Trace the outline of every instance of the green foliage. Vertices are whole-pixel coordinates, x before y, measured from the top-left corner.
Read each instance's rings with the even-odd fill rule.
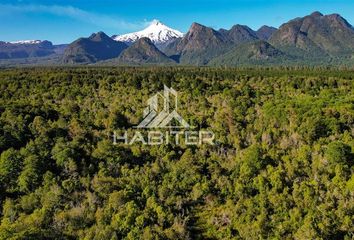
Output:
[[[21,159],[17,151],[12,148],[11,148],[1,153],[0,159],[0,180],[1,188],[6,190],[10,192],[16,191],[17,183],[16,185],[16,180],[20,172],[22,163]]]
[[[341,142],[330,142],[332,143],[328,144],[327,149],[325,153],[325,157],[326,157],[330,164],[342,164],[353,165],[353,157],[352,150],[350,146]]]
[[[304,69],[248,69],[180,68],[167,67],[163,68],[48,68],[8,69],[0,71],[0,239],[236,239],[353,239],[354,167],[353,161],[354,137],[353,125],[354,113],[354,72],[349,70]],[[146,100],[162,88],[164,83],[171,86],[179,92],[179,113],[196,129],[211,129],[216,135],[216,145],[189,146],[170,144],[157,146],[112,144],[112,131],[132,133],[132,127],[141,122]]]

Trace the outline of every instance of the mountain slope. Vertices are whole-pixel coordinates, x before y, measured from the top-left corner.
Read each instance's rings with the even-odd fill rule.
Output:
[[[226,38],[235,45],[247,42],[249,42],[257,40],[258,38],[257,34],[250,28],[248,26],[242,25],[236,24],[238,25],[234,25],[230,30],[220,29],[219,32],[223,34],[225,37]]]
[[[175,62],[173,60],[169,58],[156,47],[149,38],[141,38],[138,40],[132,45],[121,53],[121,54],[117,59],[119,63],[128,64],[142,64],[146,63],[151,64],[171,64]]]
[[[165,50],[166,55],[174,57],[176,59],[182,64],[204,65],[214,57],[219,55],[225,52],[227,47],[230,42],[224,35],[217,31],[211,28],[202,25],[197,23],[193,23],[188,31],[183,38],[175,41],[168,45]]]
[[[128,47],[124,42],[115,41],[102,32],[92,34],[89,38],[81,38],[75,41],[66,47],[62,61],[65,63],[93,63],[102,60],[118,57],[121,52]]]
[[[315,12],[310,15],[292,20],[284,24],[274,33],[270,39],[270,43],[275,46],[283,49],[297,55],[312,56],[317,57],[334,56],[349,55],[353,53],[354,49],[354,29],[347,21],[338,14],[324,15],[318,12]]]
[[[55,48],[52,44],[52,43],[48,41],[32,40],[27,40],[27,41],[5,42],[0,42],[0,59],[12,59],[21,58],[38,57],[42,57],[54,54],[54,50]]]
[[[148,38],[157,46],[165,45],[165,44],[170,42],[178,38],[179,38],[183,37],[183,33],[177,30],[171,28],[165,25],[159,21],[157,20],[153,20],[150,25],[146,28],[144,30],[132,33],[121,35],[116,35],[112,36],[113,39],[117,41],[125,42],[126,44],[130,45],[139,39],[144,37]]]
[[[273,63],[285,60],[289,60],[291,58],[281,51],[275,48],[267,42],[262,40],[258,40],[254,42],[245,43],[237,46],[231,50],[224,54],[210,61],[209,65],[229,65],[227,66],[250,64],[262,64]]]

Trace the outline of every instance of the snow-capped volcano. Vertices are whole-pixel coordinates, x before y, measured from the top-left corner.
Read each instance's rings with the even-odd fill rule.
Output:
[[[113,39],[117,41],[121,41],[130,44],[143,37],[147,37],[148,38],[155,44],[160,45],[158,44],[163,44],[169,42],[174,39],[178,38],[183,37],[183,33],[177,30],[171,28],[165,25],[159,21],[157,20],[153,20],[150,25],[146,28],[144,30],[127,34],[121,35],[116,35],[112,36]]]

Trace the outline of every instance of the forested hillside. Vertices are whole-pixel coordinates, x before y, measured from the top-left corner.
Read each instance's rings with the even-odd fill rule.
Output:
[[[0,239],[204,239],[354,239],[354,70],[295,69],[163,68],[83,68],[41,68],[7,69],[0,72]],[[142,120],[147,99],[162,89],[164,84],[174,88],[179,94],[179,112],[188,123],[198,129],[207,129],[216,133],[215,145],[192,146],[169,144],[151,146],[139,144],[130,145],[118,144],[113,146],[112,137],[113,131],[130,130]]]

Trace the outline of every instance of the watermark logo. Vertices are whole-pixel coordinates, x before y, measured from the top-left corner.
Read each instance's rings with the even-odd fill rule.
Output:
[[[118,135],[115,131],[113,135],[113,140],[114,144],[121,142],[128,144],[140,143],[146,145],[157,145],[174,143],[177,145],[184,143],[186,145],[196,145],[207,144],[214,145],[214,133],[211,131],[199,130],[195,130],[195,128],[190,126],[187,121],[183,119],[181,115],[177,112],[178,108],[178,96],[177,91],[164,85],[163,91],[157,93],[147,100],[147,106],[144,110],[143,115],[143,120],[138,125],[133,128],[133,135],[131,138],[126,130],[123,135]],[[158,130],[160,129],[167,129],[164,131]],[[140,130],[146,130],[145,132],[139,131]]]
[[[190,128],[189,124],[185,121],[177,111],[178,105],[178,99],[177,92],[172,88],[170,88],[164,85],[164,89],[162,93],[160,92],[149,98],[147,102],[148,104],[144,111],[144,118],[141,123],[136,128]],[[172,121],[176,121],[175,122],[180,125],[171,125]]]

